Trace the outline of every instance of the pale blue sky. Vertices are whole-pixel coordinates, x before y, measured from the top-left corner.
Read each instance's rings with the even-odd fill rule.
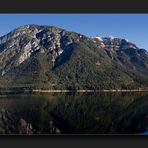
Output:
[[[135,43],[141,48],[143,48],[148,49],[148,14],[0,14],[0,36],[1,36],[7,33],[13,29],[17,27],[29,24],[48,25],[55,26],[66,29],[70,31],[74,31],[89,36],[99,35],[105,37],[111,35],[115,37],[126,38],[130,41]]]

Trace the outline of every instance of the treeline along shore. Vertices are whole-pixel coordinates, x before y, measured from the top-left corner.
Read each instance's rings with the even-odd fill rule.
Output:
[[[84,89],[78,90],[58,89],[36,89],[24,88],[20,88],[6,89],[2,88],[4,89],[0,89],[0,94],[15,94],[30,93],[61,93],[76,92],[83,92],[81,93],[86,92],[148,92],[148,88],[144,89],[108,89],[92,90]]]
[[[142,91],[148,92],[148,89],[135,89],[129,90],[123,89],[119,89],[115,90],[117,89],[113,89],[107,90],[108,89],[98,90],[47,90],[37,89],[33,89],[32,92],[44,92],[42,93],[47,92],[144,92]]]

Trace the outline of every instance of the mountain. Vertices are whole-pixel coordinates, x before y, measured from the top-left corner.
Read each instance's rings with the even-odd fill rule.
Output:
[[[94,37],[88,37],[84,35],[77,33],[68,31],[52,26],[27,25],[18,28],[14,30],[6,35],[0,37],[0,88],[31,88],[35,89],[39,88],[46,89],[133,89],[144,88],[148,87],[148,51],[144,49],[139,48],[134,44],[125,39],[115,38],[113,36],[105,37],[96,36]]]

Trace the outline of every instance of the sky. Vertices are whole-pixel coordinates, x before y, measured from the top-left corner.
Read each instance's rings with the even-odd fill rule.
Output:
[[[0,14],[0,36],[7,34],[7,33],[16,28],[25,25],[32,24],[45,25],[54,26],[65,29],[69,31],[72,31],[84,34],[84,35],[91,36],[100,35],[98,36],[106,37],[111,35],[115,37],[123,38],[127,39],[131,42],[135,43],[138,47],[146,49],[148,49],[148,14]]]

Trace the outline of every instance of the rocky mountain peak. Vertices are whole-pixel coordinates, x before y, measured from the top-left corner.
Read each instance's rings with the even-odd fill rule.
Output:
[[[63,53],[64,49],[68,46],[73,42],[71,37],[69,36],[67,32],[61,29],[51,26],[46,26],[30,25],[26,25],[16,29],[4,36],[0,37],[0,49],[1,59],[4,61],[0,63],[0,70],[2,75],[3,75],[12,68],[17,66],[24,62],[25,60],[29,58],[35,53],[41,50],[42,50],[42,53],[45,49],[48,53],[52,53],[52,60],[50,60],[54,63],[57,58]]]
[[[110,35],[108,38],[111,40],[115,39],[114,38],[113,35]]]

